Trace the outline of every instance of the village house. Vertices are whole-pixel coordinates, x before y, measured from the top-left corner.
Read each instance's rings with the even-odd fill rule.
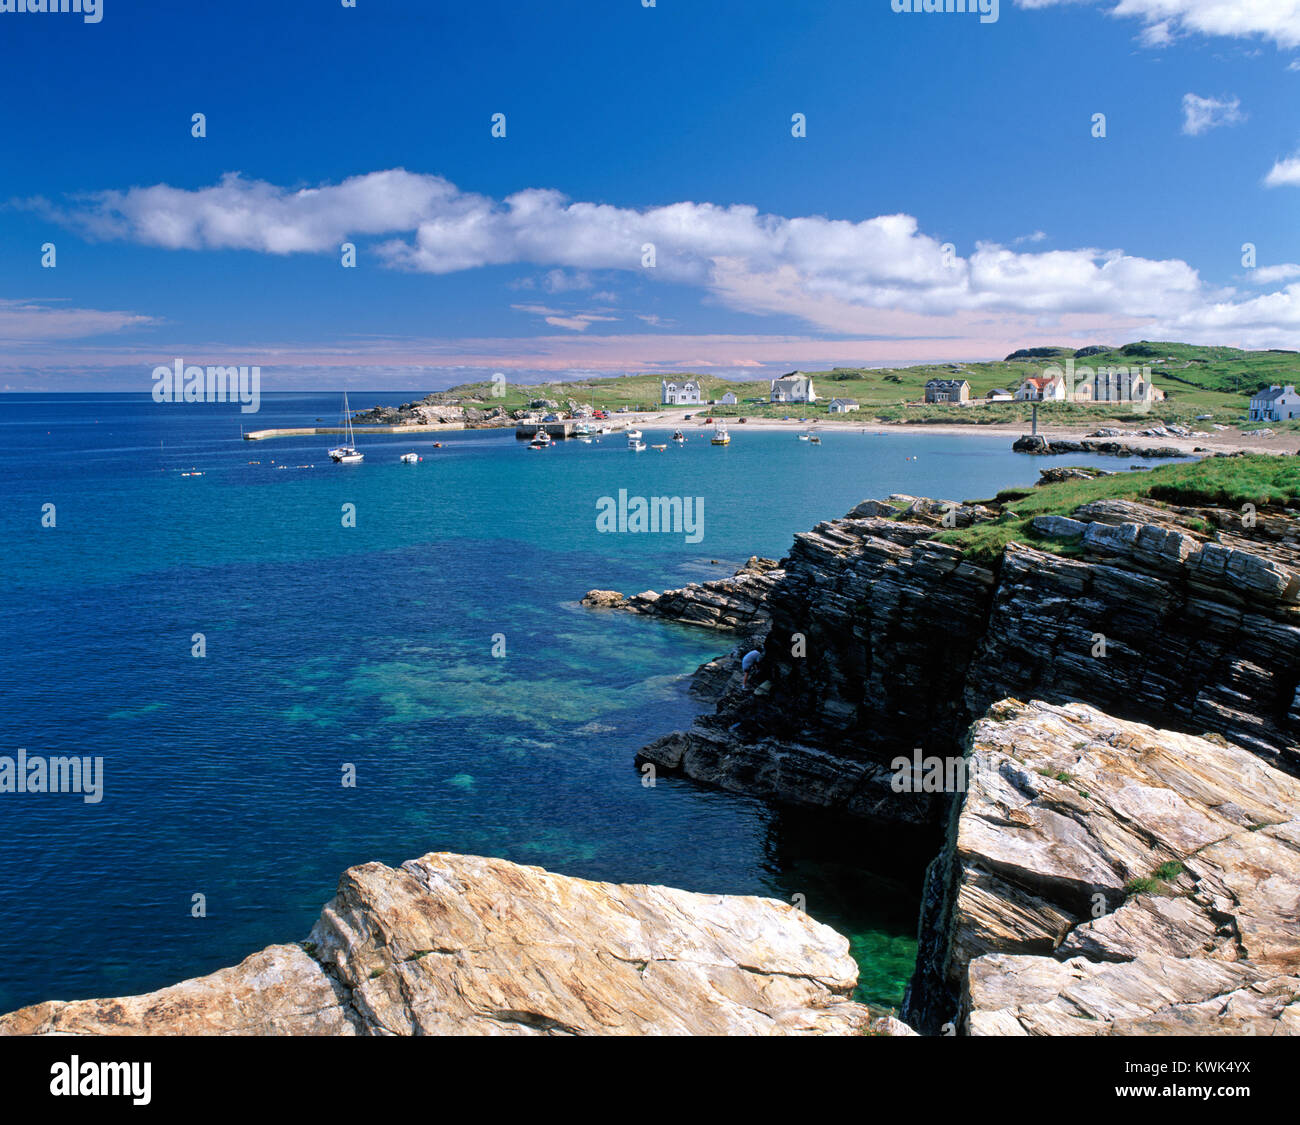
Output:
[[[1011,391],[1001,388],[996,388],[988,392],[986,398],[988,402],[1006,402],[1013,401],[1015,397]]]
[[[1272,385],[1257,392],[1251,396],[1249,407],[1249,417],[1251,421],[1281,421],[1286,419],[1300,417],[1300,396],[1293,385]]]
[[[1165,392],[1157,387],[1151,379],[1149,369],[1134,367],[1100,367],[1095,372],[1088,368],[1080,368],[1075,376],[1073,400],[1077,402],[1155,402],[1165,399]]]
[[[811,403],[816,401],[816,397],[812,377],[793,372],[780,378],[771,380],[770,403]]]
[[[688,379],[682,381],[670,380],[661,380],[661,403],[667,405],[697,405],[701,403],[701,388],[698,380]]]
[[[925,384],[925,403],[934,403],[965,402],[970,400],[970,388],[968,380],[932,379]]]
[[[833,398],[830,402],[828,407],[829,413],[847,413],[857,411],[861,408],[856,400],[841,398]]]
[[[718,404],[725,405],[735,405],[737,402],[737,396],[732,392],[727,392],[717,400]]]
[[[1043,377],[1026,380],[1016,397],[1020,399],[1066,401],[1086,404],[1123,402],[1136,403],[1151,403],[1165,400],[1165,392],[1154,384],[1149,366],[1103,366],[1095,369],[1087,365],[1075,367],[1074,358],[1066,358],[1064,369],[1056,365],[1045,367]],[[1032,384],[1044,384],[1045,380],[1052,381],[1057,385],[1037,399],[1025,389]]]
[[[1018,401],[1065,401],[1066,395],[1064,379],[1058,376],[1038,376],[1026,378],[1016,392],[1014,398]]]

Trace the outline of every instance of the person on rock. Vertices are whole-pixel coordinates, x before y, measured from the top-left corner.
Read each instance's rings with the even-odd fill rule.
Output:
[[[757,648],[749,652],[743,657],[741,665],[742,671],[742,688],[747,687],[747,680],[750,672],[758,662],[761,657],[761,653]]]

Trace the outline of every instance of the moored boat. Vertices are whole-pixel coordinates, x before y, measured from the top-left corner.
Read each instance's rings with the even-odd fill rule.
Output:
[[[345,390],[343,405],[345,440],[343,444],[327,451],[332,461],[345,464],[358,463],[364,460],[364,455],[355,448],[352,424],[346,391]]]

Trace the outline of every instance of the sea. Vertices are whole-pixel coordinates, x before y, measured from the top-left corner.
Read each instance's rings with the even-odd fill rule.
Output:
[[[900,492],[961,500],[1036,481],[1044,460],[1012,453],[1006,435],[872,434],[827,426],[821,446],[735,424],[726,448],[692,428],[684,445],[633,453],[620,435],[533,451],[510,430],[446,431],[418,437],[358,435],[363,464],[330,463],[330,435],[242,441],[242,429],[338,423],[342,392],[264,394],[256,415],[229,404],[155,403],[148,394],[0,394],[0,755],[102,759],[101,799],[74,793],[0,792],[0,1011],[44,1000],[142,993],[237,962],[267,944],[305,939],[345,867],[375,859],[391,865],[436,850],[501,857],[584,878],[791,900],[847,936],[861,968],[859,998],[896,1007],[913,968],[921,878],[937,842],[663,777],[648,787],[633,763],[639,747],[688,723],[705,706],[686,691],[691,671],[736,643],[724,634],[579,605],[588,589],[660,590],[727,575],[752,554],[782,558],[795,535],[865,499]],[[598,530],[601,502],[627,497],[691,499],[702,518],[696,533]],[[402,403],[410,393],[352,393],[353,408]],[[1070,462],[1125,469],[1113,459],[1071,454]],[[647,430],[647,443],[667,442],[668,431]]]

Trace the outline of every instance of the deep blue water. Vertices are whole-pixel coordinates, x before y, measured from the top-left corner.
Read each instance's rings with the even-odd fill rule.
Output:
[[[437,849],[499,856],[593,879],[661,883],[708,892],[805,895],[808,912],[849,934],[863,968],[863,996],[896,1005],[914,958],[915,911],[924,856],[868,830],[667,779],[644,789],[632,761],[639,746],[688,722],[700,706],[685,694],[686,674],[730,645],[725,637],[577,605],[592,586],[634,591],[722,575],[752,553],[781,557],[795,533],[866,498],[898,491],[970,499],[1036,480],[1041,461],[1010,453],[1007,438],[826,433],[822,447],[737,426],[728,449],[695,437],[685,447],[631,454],[620,437],[531,453],[507,431],[444,433],[425,439],[361,436],[365,464],[335,467],[324,454],[331,437],[243,443],[239,429],[337,421],[338,395],[266,395],[256,416],[228,406],[154,404],[147,395],[0,396],[0,754],[103,756],[104,800],[90,805],[74,794],[0,794],[0,1011],[43,999],[136,993],[233,963],[267,943],[303,939],[346,866],[376,858],[391,864]],[[622,489],[634,495],[703,497],[704,537],[597,533],[596,500]],[[365,395],[354,406],[402,402],[409,394]],[[192,895],[206,895],[207,917],[191,917]],[[42,505],[55,504],[57,527],[41,527]],[[356,504],[357,527],[342,527],[343,504]],[[193,633],[205,634],[206,657],[191,656]],[[340,784],[344,762],[356,767],[356,788]],[[397,463],[408,448],[425,455],[415,467]]]

